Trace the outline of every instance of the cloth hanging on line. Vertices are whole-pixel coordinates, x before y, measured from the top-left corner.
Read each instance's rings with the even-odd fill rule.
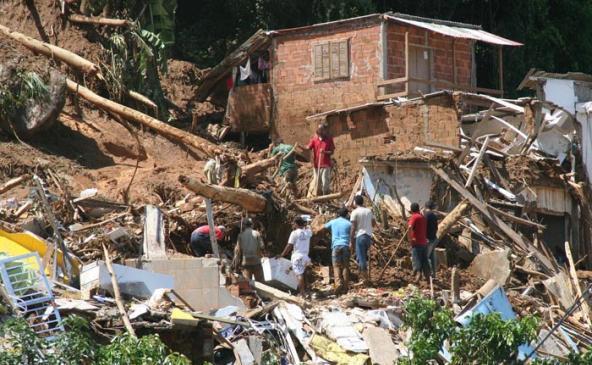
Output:
[[[245,66],[239,66],[240,70],[240,80],[243,81],[249,79],[252,73],[250,62],[250,58],[249,57]]]

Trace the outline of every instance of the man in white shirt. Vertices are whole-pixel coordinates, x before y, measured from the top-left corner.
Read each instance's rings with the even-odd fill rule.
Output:
[[[370,278],[368,262],[368,250],[372,243],[372,234],[375,221],[371,209],[367,208],[363,206],[364,200],[362,195],[355,195],[354,202],[356,207],[351,214],[350,219],[352,223],[350,234],[350,249],[353,253],[355,247],[356,258],[358,265],[360,278],[365,285],[370,285]]]
[[[280,256],[283,257],[292,251],[291,260],[292,264],[292,268],[297,276],[299,281],[298,287],[300,295],[304,296],[306,292],[306,282],[305,278],[306,274],[306,269],[311,261],[309,257],[310,241],[312,235],[312,231],[306,224],[305,220],[301,217],[296,217],[294,224],[295,228],[291,233],[288,240],[288,243]]]

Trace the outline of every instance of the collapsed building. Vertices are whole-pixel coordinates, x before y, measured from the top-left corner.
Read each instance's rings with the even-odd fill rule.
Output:
[[[503,64],[499,62],[498,88],[481,88],[476,79],[475,42],[484,42],[499,48],[521,44],[483,31],[479,26],[386,13],[291,29],[256,33],[193,86],[197,100],[226,106],[223,126],[266,143],[268,134],[304,145],[319,122],[327,123],[335,141],[339,173],[330,196],[290,199],[282,195],[281,183],[275,181],[278,158],[218,143],[164,123],[139,111],[113,107],[84,86],[68,81],[70,94],[86,99],[82,104],[67,103],[53,122],[69,139],[45,133],[73,150],[65,153],[44,141],[32,141],[34,148],[6,141],[1,152],[9,163],[2,171],[0,239],[1,298],[15,316],[35,319],[50,308],[54,315],[40,326],[30,320],[40,337],[64,331],[59,316],[78,312],[91,319],[94,331],[109,340],[118,332],[158,333],[170,347],[196,361],[259,363],[271,357],[279,362],[392,363],[411,354],[405,343],[409,332],[402,327],[403,300],[422,292],[452,309],[460,326],[475,312],[501,312],[504,320],[533,313],[542,319],[538,340],[544,341],[535,356],[565,358],[568,352],[585,350],[592,342],[589,306],[571,307],[584,294],[591,275],[592,210],[589,205],[589,152],[590,76],[577,74],[558,75],[532,70],[520,87],[534,89],[536,98],[504,99]],[[309,215],[313,226],[322,226],[343,205],[350,206],[355,194],[366,195],[380,221],[371,254],[373,288],[357,288],[340,298],[331,293],[330,239],[321,232],[312,241],[314,296],[307,300],[293,296],[295,276],[285,261],[268,258],[264,283],[246,280],[230,268],[234,245],[244,218],[250,216],[264,237],[269,258],[282,251],[294,216]],[[404,231],[410,203],[436,201],[442,218],[437,231],[441,243],[436,249],[438,276],[433,282],[414,285]],[[246,158],[233,188],[205,183],[199,168],[204,160],[221,152]],[[223,224],[228,228],[230,239],[214,244],[216,258],[195,257],[189,247],[189,235],[199,225]],[[16,266],[31,274],[24,289],[8,274]],[[116,137],[128,132],[138,143],[137,151]],[[123,118],[151,131],[120,123]],[[310,171],[303,171],[299,178],[305,182]],[[100,150],[101,159],[91,159]]]

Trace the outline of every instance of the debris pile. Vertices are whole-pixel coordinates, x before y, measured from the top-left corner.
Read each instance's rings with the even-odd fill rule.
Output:
[[[459,144],[455,146],[429,143],[405,152],[360,157],[360,165],[338,167],[328,194],[316,194],[321,166],[310,166],[307,150],[299,147],[274,155],[271,149],[258,151],[224,142],[229,126],[220,122],[224,112],[211,100],[198,104],[193,86],[204,73],[180,61],[168,62],[175,75],[160,75],[174,123],[159,121],[160,106],[131,89],[120,99],[106,91],[104,68],[99,66],[97,44],[87,47],[84,58],[64,48],[36,40],[1,26],[0,45],[43,64],[49,48],[62,65],[50,64],[65,75],[63,82],[72,100],[52,97],[51,120],[39,122],[44,128],[30,128],[31,135],[9,128],[8,136],[32,137],[26,141],[6,139],[0,146],[0,243],[0,296],[13,315],[23,317],[37,334],[50,340],[63,330],[62,317],[77,313],[89,320],[94,334],[105,342],[124,331],[134,336],[157,333],[169,347],[195,361],[250,364],[283,363],[392,364],[414,355],[409,347],[410,329],[405,325],[405,305],[411,297],[426,296],[452,311],[457,326],[467,326],[475,313],[499,313],[503,321],[534,314],[541,319],[537,341],[518,348],[519,356],[563,359],[592,345],[592,324],[589,299],[592,257],[592,213],[580,114],[557,101],[528,98],[512,100],[471,93],[451,92],[457,108]],[[351,285],[343,295],[334,288],[330,234],[322,228],[345,208],[351,208],[357,195],[364,196],[378,222],[369,252],[369,277],[364,278],[352,256]],[[411,203],[433,202],[439,219],[437,237],[428,249],[435,274],[427,280],[415,279],[407,225]],[[296,295],[300,282],[293,263],[280,257],[295,223],[302,231],[311,228],[310,250],[311,268],[302,280],[311,283],[305,297]],[[261,238],[262,278],[245,277],[239,236],[250,228],[257,231]],[[70,15],[82,27],[125,26],[129,23]],[[203,231],[212,251],[200,256],[192,236]],[[291,154],[294,159],[295,178],[291,181],[280,174],[281,166]],[[438,356],[440,363],[450,362],[452,349],[444,345]],[[402,98],[383,103],[396,106],[414,101]],[[527,78],[546,76],[532,73]]]

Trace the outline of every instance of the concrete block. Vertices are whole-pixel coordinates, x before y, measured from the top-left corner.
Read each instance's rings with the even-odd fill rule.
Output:
[[[113,269],[122,294],[140,298],[149,298],[156,289],[163,288],[174,288],[175,280],[173,276],[161,274],[147,270],[137,269],[132,267],[115,264],[113,264]],[[88,297],[92,289],[98,288],[112,292],[113,288],[110,274],[107,269],[106,264],[102,261],[97,261],[83,267],[80,276],[81,288],[84,297]]]
[[[511,250],[507,249],[502,250],[497,250],[480,254],[474,259],[469,268],[469,271],[474,275],[486,280],[492,279],[496,281],[499,285],[503,287],[510,276],[511,273],[509,255]]]

